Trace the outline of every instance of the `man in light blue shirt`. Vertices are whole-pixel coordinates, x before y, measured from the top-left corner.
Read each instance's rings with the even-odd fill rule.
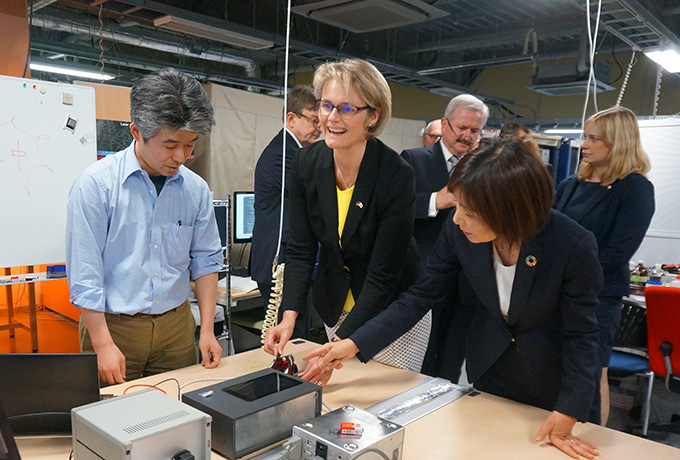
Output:
[[[195,324],[187,298],[190,292],[189,277],[194,278],[201,319],[199,345],[204,367],[213,368],[220,363],[221,349],[213,333],[218,273],[222,265],[221,246],[213,210],[211,193],[205,181],[183,165],[192,153],[198,134],[209,134],[214,124],[213,109],[201,85],[194,79],[173,69],[168,69],[147,76],[137,81],[131,91],[131,132],[134,140],[128,148],[91,165],[74,182],[68,199],[67,230],[67,271],[72,303],[81,309],[79,333],[81,350],[97,353],[100,377],[103,383],[112,384],[195,364],[194,338]]]

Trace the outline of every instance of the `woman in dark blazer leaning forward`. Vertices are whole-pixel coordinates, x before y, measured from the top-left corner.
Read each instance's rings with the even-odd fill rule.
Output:
[[[281,353],[292,332],[294,321],[304,308],[318,249],[319,263],[313,287],[313,303],[325,324],[329,341],[347,337],[380,312],[416,279],[419,262],[412,234],[414,221],[415,183],[413,170],[397,153],[375,138],[387,126],[391,111],[391,93],[386,81],[377,69],[366,61],[353,59],[342,62],[324,64],[315,71],[314,82],[319,117],[324,140],[299,151],[293,162],[290,192],[290,233],[285,271],[281,323],[267,332],[264,350],[275,355]],[[409,332],[379,354],[378,361],[416,371],[420,371],[429,336],[430,320],[429,315]],[[320,370],[313,359],[299,377],[324,386],[333,370]]]
[[[599,296],[598,319],[600,327],[600,352],[602,363],[601,390],[602,424],[606,425],[609,413],[609,392],[607,372],[615,335],[620,324],[622,297],[628,295],[630,282],[629,261],[639,247],[650,224],[655,208],[653,184],[643,176],[650,170],[650,162],[641,145],[637,119],[632,111],[623,107],[614,107],[598,113],[589,118],[584,125],[584,139],[582,143],[582,161],[578,174],[567,179],[559,185],[556,196],[555,207],[594,233],[599,247],[598,257],[604,273],[604,286]]]
[[[467,339],[466,367],[469,380],[480,390],[552,411],[536,435],[538,441],[548,436],[553,444],[574,458],[597,456],[596,446],[571,435],[576,420],[599,421],[597,382],[599,378],[597,296],[602,287],[602,271],[597,259],[597,247],[593,234],[552,208],[553,182],[546,169],[523,142],[495,140],[462,159],[453,172],[448,185],[458,204],[452,221],[446,224],[421,275],[413,286],[386,310],[342,341],[325,345],[302,359],[316,358],[320,367],[338,368],[341,361],[357,354],[362,361],[368,360],[383,346],[419,320],[431,306],[458,285],[461,301],[474,304],[475,317]]]

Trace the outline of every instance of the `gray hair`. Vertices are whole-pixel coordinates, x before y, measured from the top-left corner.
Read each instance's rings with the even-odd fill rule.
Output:
[[[448,119],[452,116],[454,111],[459,107],[462,107],[466,109],[481,112],[484,118],[483,126],[485,125],[489,115],[489,109],[481,100],[474,96],[469,94],[462,94],[451,99],[445,111],[444,117]]]
[[[160,129],[183,130],[206,135],[210,133],[215,122],[214,117],[214,111],[207,95],[199,82],[194,78],[172,68],[168,68],[150,74],[136,81],[133,86],[130,94],[131,120],[140,131],[145,141],[154,136]]]

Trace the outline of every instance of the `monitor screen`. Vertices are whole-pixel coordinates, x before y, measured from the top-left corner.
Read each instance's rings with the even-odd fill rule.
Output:
[[[14,433],[34,434],[49,433],[71,433],[71,409],[100,400],[97,361],[95,353],[82,353],[62,354],[58,353],[20,354],[0,354],[0,397],[9,423]]]
[[[133,139],[129,127],[131,122],[123,121],[104,120],[96,119],[97,139],[97,157],[100,159],[110,154],[113,154],[128,147]]]
[[[218,228],[222,249],[225,250],[227,249],[227,217],[226,219],[227,212],[226,201],[213,200],[214,213]]]
[[[254,192],[242,192],[238,191],[234,193],[233,219],[234,237],[234,243],[246,243],[251,242],[254,223],[254,206],[255,196]]]

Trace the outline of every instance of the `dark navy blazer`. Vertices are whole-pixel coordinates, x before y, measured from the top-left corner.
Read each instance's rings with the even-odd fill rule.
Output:
[[[313,303],[325,324],[334,326],[342,312],[348,290],[352,289],[355,305],[337,332],[338,337],[345,338],[358,327],[383,310],[414,282],[420,265],[412,235],[414,216],[414,178],[412,168],[394,151],[377,139],[369,139],[359,170],[341,239],[338,234],[338,211],[333,151],[322,141],[300,150],[293,160],[290,189],[290,235],[287,247],[287,261],[284,274],[284,289],[282,309],[302,312],[305,306],[313,268],[319,248],[319,264],[313,286]]]
[[[629,294],[630,279],[629,262],[639,247],[650,224],[655,209],[654,190],[652,183],[640,174],[635,173],[616,181],[608,187],[599,187],[597,195],[592,197],[585,207],[579,207],[577,215],[565,210],[574,193],[579,182],[576,176],[571,176],[560,184],[557,190],[554,208],[563,212],[594,234],[597,240],[599,250],[598,257],[604,273],[604,286],[601,296],[624,296]]]
[[[382,313],[350,336],[360,350],[359,359],[366,361],[417,322],[433,304],[441,300],[456,285],[460,286],[460,301],[475,304],[475,318],[467,337],[467,372],[471,383],[485,375],[513,343],[522,362],[531,373],[547,383],[541,390],[553,404],[553,409],[581,420],[586,420],[596,399],[600,368],[598,348],[597,296],[602,287],[602,272],[597,259],[597,247],[593,234],[558,212],[551,209],[548,221],[538,236],[522,246],[516,268],[507,321],[502,317],[494,269],[492,243],[472,244],[452,221],[446,223],[425,269],[413,286]],[[493,375],[498,382],[522,380],[522,376]],[[514,388],[515,393],[537,391],[530,388]],[[459,308],[458,303],[452,303],[449,308]]]
[[[438,192],[448,183],[449,177],[448,170],[441,146],[441,141],[429,146],[415,149],[404,150],[401,155],[414,169],[416,181],[416,202],[415,206],[416,220],[414,226],[414,235],[422,262],[424,263],[440,233],[443,226],[451,215],[451,209],[440,210],[435,217],[428,217],[429,204],[432,193]]]
[[[250,264],[251,278],[257,282],[271,284],[272,274],[272,263],[277,250],[281,205],[282,154],[284,129],[282,129],[272,140],[264,150],[258,160],[255,171],[254,180],[255,201],[254,205],[255,217],[253,232]],[[288,227],[288,209],[287,200],[290,178],[290,170],[293,157],[299,148],[297,143],[291,134],[286,131],[286,152],[285,156],[286,182],[283,229],[279,263],[285,262],[286,244],[289,232]]]

